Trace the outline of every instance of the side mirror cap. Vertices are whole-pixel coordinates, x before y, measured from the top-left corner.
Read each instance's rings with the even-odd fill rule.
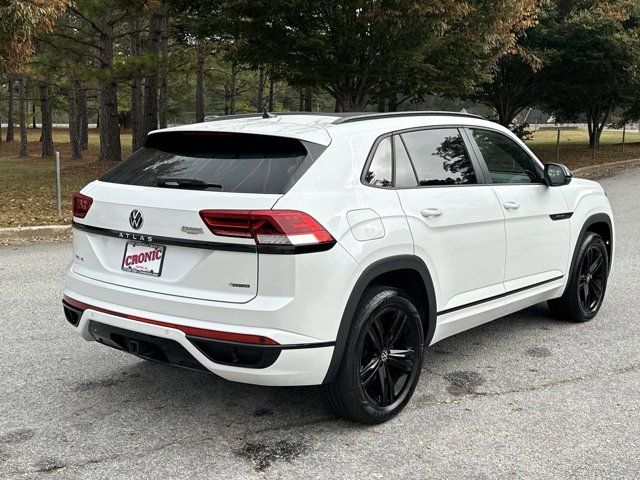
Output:
[[[570,183],[572,179],[572,173],[565,165],[553,163],[546,163],[544,170],[544,179],[547,185],[551,187],[557,186],[561,186],[566,185]]]

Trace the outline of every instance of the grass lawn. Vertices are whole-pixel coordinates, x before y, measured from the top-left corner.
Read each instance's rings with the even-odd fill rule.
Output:
[[[92,131],[89,140],[89,148],[83,153],[83,160],[75,161],[70,160],[70,145],[67,129],[54,130],[54,149],[59,150],[61,154],[62,173],[61,178],[62,185],[63,217],[58,221],[56,213],[55,178],[55,158],[44,158],[40,156],[41,147],[38,141],[40,130],[28,129],[29,144],[28,148],[29,158],[19,158],[19,141],[0,143],[0,203],[3,207],[0,211],[0,227],[10,227],[53,224],[68,224],[71,220],[71,196],[85,185],[113,167],[114,163],[96,162],[99,152],[99,141],[97,132]],[[131,138],[130,134],[122,134],[123,155],[130,152]]]
[[[70,161],[70,147],[67,129],[54,130],[55,149],[60,150],[62,162],[62,180],[63,218],[57,220],[55,193],[55,163],[53,158],[40,158],[39,130],[28,129],[29,158],[18,158],[19,142],[0,142],[0,205],[4,206],[0,212],[0,227],[10,227],[51,224],[68,224],[71,219],[71,195],[114,166],[109,163],[96,161],[100,149],[97,131],[90,132],[89,147],[83,154],[84,158],[79,161]],[[627,145],[623,154],[621,146],[622,132],[604,131],[602,138],[602,145],[593,161],[586,131],[561,131],[560,160],[572,169],[619,160],[640,158],[640,132],[627,132]],[[528,146],[545,162],[555,162],[556,131],[543,131],[535,133]],[[130,153],[131,137],[130,133],[122,133],[123,158]]]
[[[559,161],[572,169],[621,160],[640,159],[640,132],[627,130],[624,154],[622,150],[622,131],[604,131],[601,138],[601,145],[596,154],[595,161],[592,157],[592,151],[588,146],[588,134],[586,130],[566,130],[561,132]],[[532,140],[527,144],[543,162],[556,162],[556,154],[557,131],[537,131],[534,135]]]

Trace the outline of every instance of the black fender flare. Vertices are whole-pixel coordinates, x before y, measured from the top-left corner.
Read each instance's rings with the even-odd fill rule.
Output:
[[[614,244],[612,221],[609,215],[605,213],[598,213],[590,216],[586,219],[577,238],[576,244],[575,244],[569,271],[569,279],[573,274],[576,267],[577,259],[580,243],[584,237],[588,229],[593,225],[597,223],[607,223],[610,233],[610,240],[611,244],[610,249],[611,253],[613,250],[613,242]],[[611,264],[613,260],[611,255],[610,255],[607,275],[611,268]]]
[[[426,310],[427,314],[424,346],[429,345],[433,337],[435,331],[437,315],[437,309],[435,291],[430,273],[423,260],[414,255],[399,255],[376,261],[366,268],[357,281],[350,295],[344,310],[337,333],[334,350],[328,370],[322,384],[332,383],[340,367],[348,335],[357,306],[368,285],[378,276],[398,270],[414,270],[421,276],[427,295],[427,303]]]

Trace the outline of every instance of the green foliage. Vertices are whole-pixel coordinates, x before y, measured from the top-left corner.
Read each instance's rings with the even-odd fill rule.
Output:
[[[636,2],[583,0],[579,2],[561,1],[557,3],[556,16],[546,25],[545,34],[548,60],[545,69],[545,83],[543,103],[561,119],[574,120],[585,114],[590,121],[603,124],[614,108],[630,105],[637,90],[640,71],[640,5]]]
[[[558,119],[588,119],[595,139],[611,112],[625,110],[625,119],[640,118],[640,3],[636,0],[345,0],[341,1],[307,0],[76,0],[63,9],[66,0],[0,0],[0,72],[22,65],[36,45],[28,70],[28,101],[38,103],[38,84],[46,82],[54,110],[68,109],[67,94],[74,88],[87,95],[89,116],[94,122],[105,87],[112,87],[109,105],[118,104],[113,116],[121,127],[129,128],[142,109],[138,103],[141,81],[153,84],[158,74],[158,90],[163,92],[162,112],[170,124],[195,120],[196,88],[199,84],[198,115],[254,112],[271,103],[274,110],[299,110],[303,93],[311,92],[313,110],[349,110],[415,108],[460,109],[458,98],[470,98],[494,109],[499,121],[508,126],[521,109],[537,104],[553,111]],[[168,52],[149,48],[152,19],[159,9],[168,10]],[[113,50],[112,55],[102,56],[105,44]],[[274,94],[269,102],[269,88],[272,83]],[[525,127],[519,126],[518,135],[525,135]],[[105,32],[111,40],[103,43]],[[10,60],[5,52],[14,51]],[[138,94],[132,95],[133,83]]]
[[[0,0],[0,75],[7,73],[14,73],[22,68],[28,61],[33,49],[33,37],[39,33],[52,31],[56,17],[66,8],[67,0]]]
[[[515,124],[510,126],[510,130],[521,140],[525,142],[532,140],[533,136],[533,132],[530,128],[530,123],[522,123],[520,124]]]
[[[452,94],[472,88],[486,69],[513,45],[513,34],[534,22],[537,0],[515,1],[472,0],[460,2],[443,1],[421,2],[405,0],[390,0],[383,2],[352,0],[333,2],[318,0],[232,0],[230,4],[239,38],[238,51],[241,57],[253,64],[266,63],[295,86],[315,86],[323,89],[334,97],[338,108],[345,110],[363,109],[373,98],[438,92]]]

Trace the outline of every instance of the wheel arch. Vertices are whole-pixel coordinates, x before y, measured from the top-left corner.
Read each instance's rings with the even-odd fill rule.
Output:
[[[569,272],[569,277],[573,274],[576,264],[579,251],[579,247],[587,232],[593,232],[598,234],[604,239],[607,249],[609,265],[608,271],[610,271],[613,262],[614,242],[613,223],[611,217],[606,213],[597,213],[588,217],[583,224],[574,246],[571,261]]]
[[[403,288],[414,301],[425,302],[416,306],[421,314],[425,335],[424,344],[429,345],[434,335],[437,315],[435,292],[431,275],[426,265],[419,257],[412,255],[400,255],[376,261],[367,267],[360,276],[354,286],[344,309],[338,330],[333,355],[326,375],[322,384],[331,383],[339,370],[347,339],[357,306],[365,291],[371,286],[380,285],[397,286],[402,288],[402,283],[398,284],[399,279],[403,281],[408,288]],[[422,280],[417,285],[407,280]],[[409,276],[403,280],[403,275]]]

